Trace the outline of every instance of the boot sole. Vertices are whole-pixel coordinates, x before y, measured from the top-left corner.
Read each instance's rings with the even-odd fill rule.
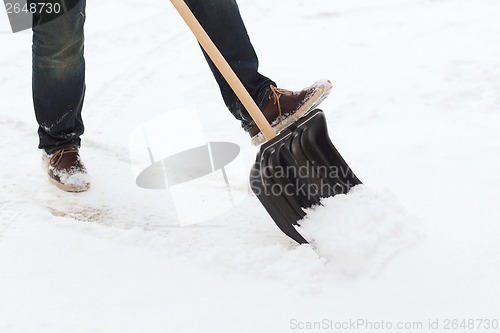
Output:
[[[87,191],[90,187],[90,184],[86,184],[78,186],[76,185],[63,184],[54,179],[49,175],[48,178],[50,182],[60,189],[65,191],[67,192],[78,193]]]

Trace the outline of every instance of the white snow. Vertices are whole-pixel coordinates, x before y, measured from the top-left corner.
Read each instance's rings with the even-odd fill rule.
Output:
[[[348,195],[338,195],[323,200],[321,205],[308,210],[308,214],[301,222],[301,226],[297,229],[313,246],[317,252],[339,271],[349,276],[356,276],[373,270],[377,275],[389,260],[400,251],[413,246],[422,236],[422,230],[419,223],[399,202],[398,198],[387,189],[375,189],[369,188],[364,185],[359,185],[352,188]]]
[[[81,154],[92,179],[92,190],[79,194],[62,192],[49,183],[41,167],[31,95],[31,32],[10,34],[6,14],[0,11],[0,157],[0,332],[293,332],[327,319],[337,322],[361,319],[394,323],[421,322],[424,328],[398,331],[428,331],[429,321],[439,320],[439,331],[444,331],[446,319],[499,319],[500,272],[499,143],[500,113],[500,3],[492,0],[328,0],[240,0],[239,6],[260,59],[261,71],[286,89],[299,89],[324,76],[333,82],[332,95],[320,106],[326,113],[331,139],[364,184],[350,194],[325,200],[324,206],[310,211],[300,230],[315,238],[311,245],[296,245],[279,231],[257,199],[241,186],[217,192],[245,197],[206,221],[181,228],[172,193],[165,190],[150,190],[136,186],[137,166],[149,158],[147,150],[135,155],[130,142],[139,128],[154,119],[164,119],[164,130],[181,125],[174,113],[196,108],[206,141],[229,141],[241,146],[239,162],[249,170],[257,151],[224,106],[215,82],[193,37],[168,1],[120,1],[87,1],[86,41],[87,87],[84,115],[86,127]],[[157,161],[161,152],[180,147],[190,132],[182,132],[168,141],[150,142]],[[199,215],[206,208],[194,192],[192,211]],[[480,326],[469,331],[492,332]],[[218,186],[209,179],[205,186]]]

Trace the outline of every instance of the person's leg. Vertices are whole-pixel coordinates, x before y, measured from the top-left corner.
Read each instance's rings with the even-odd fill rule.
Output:
[[[36,116],[39,126],[39,148],[50,154],[63,149],[74,149],[80,147],[80,137],[84,131],[81,114],[85,90],[84,36],[83,31],[85,16],[85,0],[62,0],[62,9],[71,8],[67,13],[52,20],[48,20],[43,14],[35,14],[33,19],[32,74],[33,102]]]
[[[199,21],[241,81],[275,131],[280,131],[312,110],[331,92],[331,83],[327,81],[319,81],[299,91],[292,91],[276,88],[276,84],[270,79],[258,73],[258,59],[255,51],[251,43],[235,0],[185,0]],[[212,62],[204,52],[211,69],[220,88],[226,105],[234,116],[241,121],[243,128],[251,135],[253,144],[259,144],[265,141],[259,129],[223,77]]]
[[[271,93],[270,85],[276,85],[273,81],[258,72],[258,59],[255,51],[251,43],[235,0],[185,0],[188,5],[239,78],[259,107],[263,109]],[[241,120],[243,128],[248,131],[253,121],[228,84],[212,62],[204,52],[210,67],[220,88],[224,101],[231,112],[237,119]]]
[[[85,191],[91,186],[86,169],[79,156],[80,138],[84,131],[81,113],[84,99],[85,87],[84,37],[83,30],[85,18],[85,0],[61,0],[64,15],[55,17],[42,13],[33,15],[32,78],[33,100],[36,118],[39,125],[39,148],[44,150],[42,157],[50,181],[63,190],[73,192]]]

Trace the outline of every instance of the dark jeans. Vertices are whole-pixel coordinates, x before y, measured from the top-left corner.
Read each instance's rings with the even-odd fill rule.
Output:
[[[46,23],[41,15],[34,15],[33,34],[33,98],[36,117],[39,125],[38,133],[40,140],[39,148],[51,153],[63,148],[78,148],[80,144],[80,136],[85,132],[81,114],[85,91],[84,30],[86,0],[63,0],[62,2],[69,9],[66,14]],[[188,5],[227,60],[257,104],[262,108],[270,93],[270,84],[276,84],[268,78],[258,73],[258,59],[249,38],[235,0],[187,0]],[[242,122],[242,127],[247,131],[252,123],[251,118],[222,76],[205,54],[209,65],[219,86],[226,105],[233,115]]]

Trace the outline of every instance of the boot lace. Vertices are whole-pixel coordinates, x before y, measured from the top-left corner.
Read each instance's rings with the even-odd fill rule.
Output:
[[[290,91],[285,89],[274,87],[276,86],[271,85],[270,87],[273,97],[273,101],[274,105],[277,105],[279,116],[277,117],[281,118],[282,116],[282,112],[281,108],[280,99],[282,95],[290,95],[293,93]]]
[[[78,150],[74,149],[63,149],[58,151],[51,156],[49,160],[50,165],[53,166],[53,167],[58,165],[62,159],[64,155],[64,154],[71,153],[78,153]]]

